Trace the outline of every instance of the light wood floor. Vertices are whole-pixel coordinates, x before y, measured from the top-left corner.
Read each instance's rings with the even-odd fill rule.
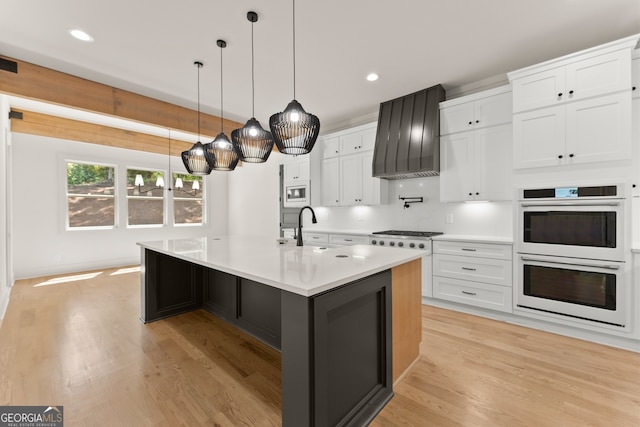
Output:
[[[139,322],[139,271],[134,267],[20,281],[13,287],[10,304],[0,329],[0,405],[64,405],[65,426],[280,426],[280,354],[204,312],[199,311],[144,325]],[[414,368],[395,389],[395,396],[371,425],[376,426],[551,426],[555,427],[588,426],[640,427],[640,354],[625,351],[450,311],[424,306],[421,358]]]

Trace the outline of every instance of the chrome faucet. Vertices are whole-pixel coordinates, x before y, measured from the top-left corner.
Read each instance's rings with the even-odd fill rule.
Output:
[[[317,223],[317,219],[316,218],[315,213],[311,206],[305,206],[300,210],[299,215],[297,233],[297,241],[296,246],[303,246],[302,233],[302,214],[305,209],[309,209],[311,211],[312,217],[312,223]]]

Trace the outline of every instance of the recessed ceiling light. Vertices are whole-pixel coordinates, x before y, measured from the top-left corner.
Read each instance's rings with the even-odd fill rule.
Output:
[[[69,29],[68,31],[70,35],[79,40],[87,42],[91,42],[94,40],[93,37],[84,31],[79,29]]]
[[[366,79],[371,82],[378,80],[379,76],[379,75],[375,73],[371,73],[367,75]]]

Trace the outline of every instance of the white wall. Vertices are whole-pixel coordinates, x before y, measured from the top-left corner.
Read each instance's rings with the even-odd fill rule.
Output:
[[[245,235],[271,237],[275,239],[279,236],[279,165],[282,161],[284,155],[274,151],[265,163],[250,164],[246,162],[229,174],[228,183],[228,189],[229,235]]]
[[[474,203],[440,203],[439,198],[439,177],[430,177],[389,181],[389,204],[374,206],[336,207],[331,208],[315,207],[318,223],[312,226],[309,221],[305,222],[305,229],[331,229],[365,231],[381,231],[389,229],[398,229],[424,231],[439,231],[451,234],[480,235],[488,235],[512,238],[512,226],[513,210],[511,202]],[[423,197],[425,202],[411,204],[409,208],[404,208],[400,197]],[[453,214],[453,223],[446,223],[447,214]]]
[[[13,264],[16,279],[138,263],[140,251],[135,242],[210,235],[224,235],[228,233],[227,198],[227,172],[213,172],[205,181],[208,203],[205,208],[208,221],[207,226],[160,227],[127,229],[124,225],[108,230],[65,230],[65,159],[116,164],[121,185],[125,183],[127,166],[168,170],[168,156],[91,144],[23,134],[12,133],[13,200],[12,207],[14,247]],[[172,158],[172,171],[185,171],[180,159]],[[125,207],[125,192],[120,191],[116,201]],[[126,224],[126,217],[120,224]]]
[[[9,109],[9,104],[6,96],[0,96],[0,319],[3,318],[9,299],[10,288],[13,283],[13,278],[11,266],[11,255],[10,238],[8,224],[8,211],[10,207],[8,203],[9,194],[10,152],[10,125],[8,117]]]

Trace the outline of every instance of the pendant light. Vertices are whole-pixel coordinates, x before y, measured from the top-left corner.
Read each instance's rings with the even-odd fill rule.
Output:
[[[199,61],[195,61],[194,64],[198,69],[197,77],[198,107],[198,140],[190,149],[181,153],[182,160],[189,174],[196,175],[209,175],[212,169],[205,157],[205,151],[204,146],[200,141],[200,70],[203,66],[203,63]]]
[[[234,148],[232,143],[224,133],[223,102],[223,76],[222,49],[226,47],[226,42],[223,40],[217,40],[217,46],[220,47],[221,83],[221,115],[221,131],[214,140],[205,146],[205,156],[213,170],[224,171],[230,171],[234,170],[239,160],[238,154]]]
[[[252,48],[251,52],[252,70],[252,116],[243,127],[235,130],[231,134],[232,140],[241,161],[252,163],[261,163],[267,160],[273,148],[274,142],[271,132],[264,130],[258,120],[255,119],[255,90],[254,67],[254,47],[253,24],[258,21],[258,16],[256,12],[251,11],[247,13],[247,18],[251,23],[251,44]]]
[[[295,98],[295,0],[293,0],[293,92],[294,98],[288,105],[284,111],[271,116],[269,122],[270,128],[276,145],[280,152],[286,154],[297,155],[309,153],[312,149],[317,139],[320,128],[320,122],[317,116],[306,112],[301,105]]]

